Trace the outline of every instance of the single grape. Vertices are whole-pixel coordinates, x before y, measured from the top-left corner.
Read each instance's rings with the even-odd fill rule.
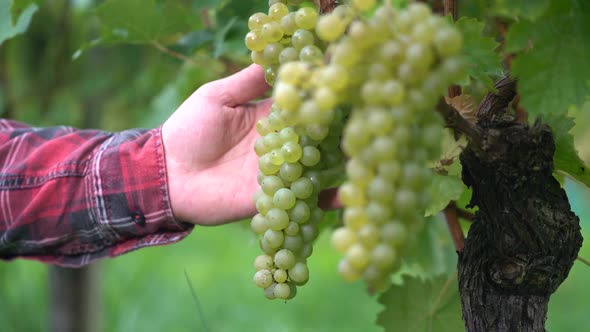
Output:
[[[248,25],[249,29],[253,31],[262,29],[263,24],[267,23],[270,19],[269,18],[266,14],[262,13],[256,13],[252,15],[251,15],[249,19],[248,20]]]
[[[277,231],[270,229],[269,229],[264,233],[263,237],[263,241],[266,241],[267,244],[273,248],[278,248],[283,244],[284,240],[284,235],[282,231]]]
[[[377,245],[380,237],[379,233],[380,231],[378,227],[373,223],[368,223],[360,228],[358,232],[358,237],[359,243],[363,245],[366,248],[372,248]]]
[[[303,168],[302,165],[297,162],[293,163],[285,163],[280,166],[279,175],[283,180],[287,181],[292,182],[300,178],[303,172]]]
[[[265,217],[266,217],[266,224],[271,230],[278,231],[282,230],[288,226],[289,222],[289,218],[287,212],[279,207],[275,204],[278,208],[273,208],[269,210]],[[290,192],[290,190],[283,188],[276,192],[274,197],[277,197],[277,193],[281,193],[282,190],[286,190]],[[277,199],[273,199],[273,202],[277,202]]]
[[[316,239],[319,234],[319,232],[318,228],[315,224],[309,223],[305,224],[300,227],[300,231],[303,241],[307,243],[310,243]]]
[[[270,6],[269,10],[268,15],[269,18],[275,21],[280,21],[283,17],[289,13],[289,8],[283,3],[279,2]]]
[[[273,206],[273,204],[272,197],[268,195],[264,194],[259,196],[255,203],[257,211],[264,216],[268,213],[268,212]]]
[[[248,49],[252,51],[262,51],[265,47],[267,43],[266,39],[264,38],[263,37],[262,33],[257,30],[255,31],[251,31],[247,33],[245,39],[245,43]]]
[[[265,59],[269,64],[278,63],[279,59],[279,56],[284,49],[283,45],[279,43],[270,43],[265,46],[263,53]]]
[[[278,208],[283,210],[287,210],[291,208],[295,205],[296,201],[296,197],[294,193],[290,189],[286,188],[280,188],[274,193],[273,200],[274,205]],[[288,220],[288,217],[285,211],[285,217],[286,215]],[[268,219],[268,213],[267,216]]]
[[[277,176],[265,176],[262,181],[261,186],[262,189],[264,193],[270,196],[274,195],[276,191],[280,189],[285,187],[285,186],[282,180]]]
[[[297,262],[288,272],[289,278],[293,281],[299,283],[303,283],[308,281],[309,277],[309,270],[306,264],[301,262]]]
[[[295,19],[296,23],[300,28],[308,30],[315,28],[319,16],[317,10],[311,7],[301,7],[296,13]]]
[[[268,228],[266,224],[265,217],[260,214],[256,214],[251,220],[250,225],[252,230],[257,234],[261,235],[265,233]]]
[[[308,167],[311,167],[316,165],[320,160],[321,154],[319,150],[316,147],[312,146],[304,146],[302,156],[300,162],[304,165]]]
[[[302,177],[294,181],[291,185],[291,190],[298,199],[305,199],[309,197],[310,197],[313,192],[314,188],[314,186],[311,180],[307,178],[303,177]]]
[[[276,22],[272,21],[269,22],[264,24],[261,31],[261,35],[265,42],[268,43],[276,42],[280,41],[283,36],[284,33],[282,28],[280,24]]]
[[[323,53],[317,46],[313,45],[306,45],[300,50],[299,55],[299,59],[302,61],[312,64],[321,64],[323,61]]]
[[[296,61],[299,59],[299,53],[295,48],[291,47],[285,47],[279,55],[278,60],[281,65],[282,65],[289,62]]]
[[[344,227],[337,228],[332,234],[331,241],[332,246],[334,247],[336,251],[342,254],[346,253],[349,248],[357,242],[357,238],[355,232],[348,228]]]
[[[260,255],[255,258],[254,265],[256,271],[262,270],[263,269],[270,270],[274,267],[273,257],[272,257],[268,255]]]
[[[372,249],[371,254],[371,262],[380,268],[383,269],[389,268],[393,264],[396,257],[396,252],[392,247],[385,244],[379,244],[374,248]]]
[[[311,215],[311,211],[308,204],[304,201],[298,200],[293,208],[288,212],[290,220],[299,224],[301,224],[306,223],[309,219]]]
[[[260,288],[265,288],[269,287],[272,283],[273,279],[271,272],[268,270],[260,270],[255,273],[255,274],[253,279],[256,286]]]
[[[295,265],[296,261],[295,257],[292,251],[291,251],[287,249],[282,249],[275,253],[274,260],[274,262],[277,267],[281,269],[287,270],[291,268]]]
[[[345,280],[349,282],[353,282],[359,279],[360,278],[360,274],[358,270],[357,270],[350,264],[346,258],[342,259],[341,259],[338,265],[338,271],[343,278]]]
[[[284,242],[282,247],[285,249],[291,250],[292,252],[296,252],[300,251],[304,243],[302,237],[298,235],[293,235],[295,236],[285,236]]]
[[[293,34],[291,38],[292,45],[298,50],[300,50],[304,47],[308,45],[313,45],[314,43],[314,38],[313,34],[309,31],[302,29],[297,29]]]
[[[290,295],[291,291],[291,290],[288,284],[284,283],[278,283],[274,288],[273,292],[275,297],[277,298],[284,299],[288,299]]]
[[[270,286],[264,289],[264,293],[265,297],[272,300],[272,299],[276,299],[276,297],[274,293],[274,290],[277,284],[276,283],[272,283]]]
[[[276,281],[278,283],[285,283],[288,277],[287,271],[286,271],[282,269],[277,269],[272,276],[271,280],[273,277],[275,282]],[[271,281],[272,283],[272,280]]]
[[[393,246],[400,246],[404,244],[407,240],[407,231],[405,226],[401,222],[397,221],[390,221],[382,226],[380,232],[381,239],[386,243]]]
[[[345,30],[346,24],[339,16],[335,15],[323,15],[317,22],[316,29],[316,33],[320,39],[327,42],[331,42],[336,40],[341,37]]]
[[[299,144],[295,142],[287,142],[282,146],[281,150],[281,154],[286,162],[293,163],[298,161],[301,157],[303,153],[303,150]]]
[[[299,106],[301,102],[301,99],[297,90],[293,85],[283,82],[279,82],[276,86],[274,90],[274,101],[281,109],[291,111],[295,111]]]

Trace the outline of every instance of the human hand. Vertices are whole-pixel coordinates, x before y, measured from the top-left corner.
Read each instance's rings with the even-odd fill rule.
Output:
[[[256,65],[251,66],[231,76],[204,85],[189,97],[163,125],[162,132],[167,170],[170,200],[175,218],[182,221],[204,225],[213,225],[225,223],[254,215],[256,212],[252,197],[257,188],[258,158],[253,149],[254,142],[259,135],[254,128],[258,119],[268,115],[272,101],[268,99],[254,102],[253,100],[262,97],[269,88],[264,79],[263,69]],[[321,194],[320,205],[325,208],[335,207],[337,199],[335,190],[329,190]]]

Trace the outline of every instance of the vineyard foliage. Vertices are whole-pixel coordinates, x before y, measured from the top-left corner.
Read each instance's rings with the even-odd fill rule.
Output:
[[[60,124],[84,127],[98,124],[102,129],[116,131],[133,126],[152,127],[161,124],[187,96],[202,84],[237,71],[251,63],[250,55],[244,44],[244,37],[248,31],[248,17],[254,12],[267,12],[267,1],[220,0],[128,0],[82,1],[0,0],[0,115],[41,126]],[[582,0],[543,0],[533,1],[477,0],[459,2],[459,19],[452,23],[463,35],[462,59],[466,65],[465,75],[458,81],[465,96],[454,104],[467,119],[477,111],[476,106],[486,93],[494,90],[494,82],[510,73],[518,79],[519,103],[514,107],[526,112],[530,123],[540,120],[552,126],[556,143],[555,172],[559,179],[570,179],[583,186],[590,186],[590,175],[584,160],[590,160],[590,130],[590,24],[590,3]],[[440,219],[440,213],[452,200],[467,210],[471,191],[463,185],[458,157],[465,140],[455,141],[453,133],[449,131],[444,136],[440,161],[431,165],[437,171],[427,190],[433,198],[426,210],[426,226],[418,235],[416,248],[408,253],[400,272],[394,277],[395,285],[377,298],[384,308],[375,321],[387,330],[456,331],[462,328],[460,305],[454,272],[455,259],[447,229]],[[408,1],[393,0],[394,7],[405,8]],[[43,42],[26,41],[27,36],[33,36]],[[304,297],[308,295],[303,289],[297,296]],[[330,227],[320,227],[325,232],[334,230]],[[251,283],[250,278],[236,282]],[[338,278],[335,265],[333,278]],[[303,5],[314,6],[310,0]]]

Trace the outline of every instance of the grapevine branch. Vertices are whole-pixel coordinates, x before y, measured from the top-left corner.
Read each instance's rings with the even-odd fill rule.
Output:
[[[151,44],[153,46],[157,49],[162,52],[178,59],[182,61],[190,63],[194,65],[198,64],[191,58],[187,56],[180,53],[174,51],[163,45],[157,41],[152,41]]]

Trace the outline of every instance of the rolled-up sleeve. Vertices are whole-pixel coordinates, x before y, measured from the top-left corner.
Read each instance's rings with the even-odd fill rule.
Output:
[[[178,241],[187,236],[193,226],[175,220],[170,206],[166,174],[166,167],[160,129],[144,130],[130,130],[114,133],[92,130],[79,130],[68,127],[34,128],[14,121],[0,120],[0,257],[4,259],[23,257],[64,266],[81,266],[101,258],[117,256],[143,247],[168,244]]]

